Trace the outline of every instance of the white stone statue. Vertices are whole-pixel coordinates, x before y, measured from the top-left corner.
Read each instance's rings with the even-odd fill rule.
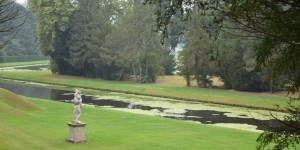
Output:
[[[80,90],[76,89],[74,95],[74,99],[70,101],[74,103],[73,117],[72,122],[72,123],[76,124],[80,124],[83,123],[79,121],[79,118],[81,114],[81,110],[80,108],[82,104],[82,101],[81,94]]]
[[[74,103],[73,116],[72,122],[67,123],[67,124],[69,127],[69,135],[66,141],[72,143],[84,143],[87,141],[84,136],[84,128],[87,124],[80,121],[79,122],[79,118],[81,114],[81,109],[80,109],[82,105],[82,101],[81,94],[80,90],[76,89],[74,95],[74,99],[72,100],[66,100],[66,102],[72,102]]]

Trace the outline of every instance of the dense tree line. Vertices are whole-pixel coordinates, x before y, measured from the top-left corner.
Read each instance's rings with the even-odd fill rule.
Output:
[[[217,30],[217,27],[210,23],[213,19],[211,15],[204,16],[197,12],[191,15],[192,19],[185,24],[185,33],[182,38],[186,40],[183,42],[185,46],[179,55],[179,69],[180,73],[186,80],[186,85],[190,86],[192,80],[196,82],[198,88],[201,87],[212,87],[212,77],[219,77],[222,82],[224,83],[223,88],[229,89],[233,89],[241,91],[257,91],[255,92],[268,91],[272,92],[275,90],[282,90],[285,84],[287,84],[287,80],[285,76],[280,76],[275,78],[271,73],[270,68],[266,67],[261,68],[261,72],[256,70],[256,66],[255,51],[252,50],[256,48],[259,39],[251,39],[244,37],[243,38],[234,36],[226,30],[218,32],[218,36],[215,40],[214,36]],[[242,35],[247,33],[241,31],[236,31],[237,34]]]
[[[53,73],[77,75],[88,77],[99,77],[110,80],[119,80],[128,79],[132,74],[138,82],[156,82],[157,75],[166,73],[171,75],[174,68],[174,56],[170,54],[170,46],[162,46],[160,43],[160,35],[154,31],[155,26],[154,21],[153,10],[150,6],[145,6],[139,1],[134,0],[130,1],[89,0],[89,1],[84,0],[72,1],[67,0],[51,1],[33,0],[29,2],[31,10],[35,12],[38,22],[37,26],[38,40],[39,47],[44,54],[51,57],[51,69]]]
[[[36,34],[35,29],[35,19],[32,13],[27,10],[22,6],[18,4],[11,0],[1,0],[1,9],[0,16],[1,20],[0,33],[0,46],[3,47],[0,52],[0,56],[10,56],[33,55],[38,55],[39,53],[37,46],[37,42],[35,34]]]
[[[284,74],[291,74],[287,77],[292,81],[290,84],[290,90],[294,92],[299,90],[300,83],[299,64],[299,60],[297,56],[299,56],[299,38],[298,34],[300,30],[299,25],[299,1],[286,1],[278,0],[270,1],[266,0],[250,1],[236,1],[224,0],[220,1],[210,0],[206,1],[198,0],[193,1],[185,0],[166,0],[162,1],[156,0],[146,0],[145,3],[152,4],[156,9],[157,21],[158,29],[167,37],[169,26],[172,22],[174,17],[178,16],[179,11],[179,17],[189,20],[191,17],[192,12],[198,11],[204,16],[208,15],[213,17],[212,22],[217,29],[216,38],[223,29],[231,30],[231,34],[239,38],[248,37],[260,40],[256,46],[255,56],[257,63],[256,69],[260,69],[266,66],[272,66],[270,68],[274,77]],[[244,34],[235,33],[235,31],[242,31]]]
[[[110,80],[119,80],[128,79],[131,75],[139,82],[155,82],[158,74],[173,74],[176,65],[173,54],[175,47],[179,44],[184,45],[184,49],[180,54],[178,68],[180,72],[187,80],[187,86],[189,86],[191,80],[195,80],[198,87],[212,87],[211,76],[218,76],[224,83],[224,88],[231,88],[243,91],[274,91],[274,88],[279,88],[286,83],[288,76],[284,77],[275,74],[274,67],[267,67],[261,68],[261,72],[256,71],[256,65],[255,52],[251,51],[262,41],[261,39],[251,40],[245,38],[241,39],[234,36],[228,30],[224,31],[219,30],[220,26],[211,23],[222,16],[220,13],[214,14],[212,10],[203,18],[203,12],[193,13],[189,13],[193,21],[182,23],[180,17],[180,11],[174,11],[174,17],[170,18],[170,23],[166,26],[167,32],[152,32],[156,29],[154,12],[156,8],[146,5],[142,5],[141,1],[105,1],[94,0],[88,1],[81,0],[73,1],[64,0],[54,1],[30,1],[30,9],[35,12],[38,19],[37,30],[39,47],[44,54],[51,57],[51,69],[53,73],[77,75],[88,77],[99,77]],[[239,28],[240,25],[227,20],[222,22],[223,26]],[[245,31],[240,30],[234,34],[245,35],[250,35]],[[168,39],[162,38],[163,33],[167,35]],[[158,43],[163,39],[164,45]],[[214,57],[218,58],[214,61],[210,61]],[[216,50],[219,54],[213,54]]]

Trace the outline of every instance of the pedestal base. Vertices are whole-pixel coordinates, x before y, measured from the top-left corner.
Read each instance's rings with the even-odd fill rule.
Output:
[[[69,127],[69,136],[66,140],[67,142],[74,143],[83,143],[87,142],[87,141],[84,136],[84,127],[87,125],[84,123],[76,124],[71,122],[69,123],[67,123]]]

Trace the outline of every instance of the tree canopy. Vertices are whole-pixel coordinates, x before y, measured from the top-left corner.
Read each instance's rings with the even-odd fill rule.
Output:
[[[245,1],[238,1],[222,0],[218,1],[212,0],[205,1],[199,0],[192,1],[188,0],[145,0],[145,3],[156,5],[157,24],[159,29],[166,35],[168,28],[168,24],[172,23],[172,18],[178,16],[178,11],[183,19],[190,19],[193,10],[199,11],[204,15],[208,14],[214,16],[213,23],[219,27],[219,31],[225,28],[227,29],[240,30],[248,34],[235,36],[244,36],[261,39],[260,43],[257,46],[256,50],[257,68],[259,69],[266,64],[272,63],[274,67],[272,69],[274,76],[277,76],[283,74],[293,74],[290,76],[291,84],[290,89],[292,92],[299,91],[300,83],[300,68],[298,64],[300,64],[300,50],[299,52],[300,44],[300,39],[299,35],[300,31],[300,21],[299,16],[300,6],[300,2],[295,0],[290,1],[280,0],[275,0],[271,1],[267,0]],[[228,20],[236,23],[235,26],[229,26],[225,23]]]
[[[139,1],[131,0],[127,1],[91,0],[78,0],[74,1],[64,0],[53,0],[43,1],[29,0],[30,9],[35,13],[38,21],[37,26],[39,48],[40,48],[43,54],[50,56],[51,60],[51,69],[53,73],[77,75],[88,77],[99,77],[110,80],[121,80],[130,78],[132,74],[138,82],[156,82],[157,75],[163,74],[164,67],[171,71],[174,66],[172,63],[172,58],[168,59],[170,63],[164,63],[162,58],[167,57],[172,57],[164,46],[160,45],[160,35],[153,31],[154,23],[153,8],[144,5]]]

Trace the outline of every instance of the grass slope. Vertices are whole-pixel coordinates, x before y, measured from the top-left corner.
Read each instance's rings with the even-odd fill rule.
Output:
[[[26,100],[19,96],[7,90],[0,88],[0,117],[7,117],[24,115],[28,112],[26,111],[38,110],[38,107],[30,103]]]
[[[245,150],[250,149],[254,149],[256,144],[254,140],[258,137],[258,133],[237,130],[193,123],[163,118],[154,117],[123,112],[110,110],[101,108],[89,107],[83,107],[82,112],[81,121],[88,123],[84,132],[88,142],[84,144],[70,144],[65,142],[68,132],[67,122],[71,120],[72,116],[72,104],[28,98],[30,103],[32,103],[41,109],[37,111],[26,111],[31,114],[20,117],[14,117],[4,118],[0,115],[0,145],[1,149],[20,149],[24,150],[41,149],[115,149],[161,149],[165,150],[170,149],[207,149],[212,150],[217,149],[228,150],[241,149]],[[5,99],[1,97],[2,103]]]
[[[208,102],[225,104],[241,106],[248,106],[262,108],[274,108],[274,104],[278,104],[282,106],[286,105],[289,100],[288,98],[277,96],[264,96],[257,94],[249,94],[237,92],[223,90],[213,89],[201,89],[181,87],[168,86],[164,85],[148,84],[144,84],[134,83],[122,81],[108,81],[96,79],[90,79],[79,77],[58,75],[54,75],[49,72],[51,71],[38,71],[16,72],[7,72],[3,71],[1,77],[3,78],[7,78],[23,80],[62,85],[74,86],[84,88],[90,88],[104,90],[108,90],[129,93],[133,93],[145,95],[167,97],[180,99],[195,100],[203,101]],[[300,104],[298,101],[297,104]]]

